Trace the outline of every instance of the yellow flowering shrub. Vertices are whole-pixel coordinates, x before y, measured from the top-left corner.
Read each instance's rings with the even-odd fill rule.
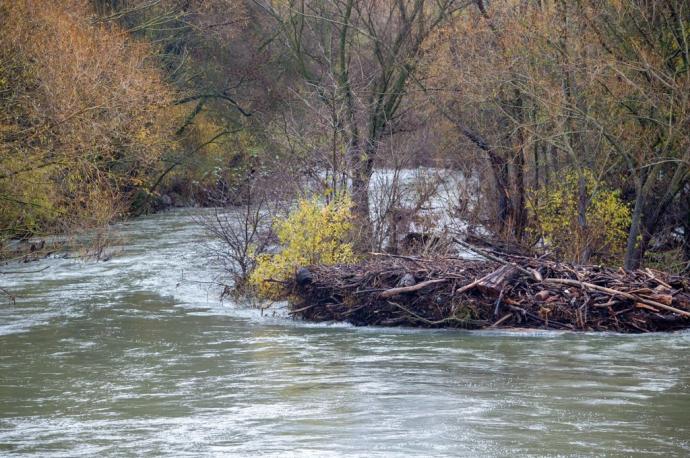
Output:
[[[607,262],[618,260],[624,251],[631,218],[630,208],[621,198],[619,190],[612,190],[597,180],[591,170],[583,170],[588,201],[586,212],[587,228],[582,228],[578,223],[578,174],[574,171],[566,174],[563,180],[550,187],[537,190],[531,197],[528,208],[532,215],[530,232],[539,237],[560,256],[571,261],[579,261],[580,254],[585,247],[590,247],[594,261]]]
[[[342,197],[322,205],[315,199],[300,201],[298,207],[290,213],[287,218],[274,221],[275,230],[282,248],[277,254],[264,254],[259,256],[255,268],[251,274],[249,281],[257,290],[260,297],[279,300],[281,291],[280,285],[269,280],[284,281],[294,274],[297,268],[314,264],[322,264],[326,265],[352,262],[356,260],[352,244],[348,239],[352,229],[351,198]]]

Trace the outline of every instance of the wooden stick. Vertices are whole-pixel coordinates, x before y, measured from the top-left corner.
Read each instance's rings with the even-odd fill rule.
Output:
[[[26,271],[0,271],[0,274],[28,274],[39,273],[45,271],[51,266],[47,266],[43,268],[38,270]]]
[[[419,315],[397,303],[392,301],[387,301],[388,304],[395,306],[412,316],[430,325],[438,325],[447,322],[456,321],[463,322],[463,320],[459,320],[453,316],[451,316],[435,321],[429,320]]]
[[[486,276],[478,279],[462,287],[457,289],[455,293],[460,294],[472,289],[477,286],[480,282],[488,277],[488,275]],[[493,274],[493,272],[490,274],[489,275]]]
[[[294,310],[289,311],[288,313],[291,314],[296,314],[307,310],[319,305],[318,303],[314,303],[304,307]]]
[[[674,289],[669,284],[657,278],[649,268],[645,268],[645,272],[649,277],[657,282],[662,286],[668,289]]]
[[[388,253],[373,252],[369,252],[369,254],[373,256],[386,257],[396,258],[409,260],[414,261],[422,261],[423,259],[419,257],[413,256],[407,256]]]
[[[504,322],[513,316],[513,314],[512,313],[508,313],[505,315],[490,326],[491,327],[497,327]]]
[[[467,243],[456,238],[451,239],[456,243],[465,248],[485,258],[502,264],[511,266],[526,274],[531,276],[533,278],[537,279],[534,273],[527,269],[515,263],[507,261],[491,254],[484,250],[473,246]]]
[[[382,292],[380,295],[381,298],[387,298],[395,296],[404,293],[417,291],[422,289],[433,284],[441,283],[446,281],[449,279],[444,278],[442,279],[437,279],[425,281],[411,286],[393,288]]]
[[[640,297],[632,294],[593,284],[569,279],[547,278],[542,281],[545,283],[560,284],[587,288],[607,293],[614,296],[624,297],[631,300],[667,310],[685,317],[690,317],[690,312],[685,311],[651,300]]]

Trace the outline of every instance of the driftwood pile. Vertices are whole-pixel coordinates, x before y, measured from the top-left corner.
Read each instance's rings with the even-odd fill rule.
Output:
[[[291,314],[312,321],[345,321],[355,325],[479,328],[534,328],[577,331],[609,331],[634,333],[677,330],[690,328],[690,279],[647,269],[634,271],[593,266],[578,266],[524,257],[494,257],[490,260],[466,260],[454,258],[425,259],[390,255],[377,257],[357,265],[311,266],[300,269],[294,279],[286,285],[291,297]]]

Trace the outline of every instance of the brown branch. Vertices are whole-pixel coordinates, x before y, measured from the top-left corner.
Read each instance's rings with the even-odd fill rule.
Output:
[[[570,279],[546,278],[542,283],[561,284],[590,289],[603,292],[613,296],[617,296],[663,309],[680,315],[686,317],[690,317],[690,312],[685,311],[648,299],[625,292],[593,284]]]
[[[387,298],[395,296],[404,293],[417,291],[431,285],[448,281],[448,279],[444,278],[442,279],[437,279],[425,281],[411,286],[393,288],[382,292],[380,295],[381,298]]]

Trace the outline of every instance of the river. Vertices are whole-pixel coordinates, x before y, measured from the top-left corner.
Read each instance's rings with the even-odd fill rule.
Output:
[[[4,265],[1,270],[44,270],[38,274],[0,274],[0,285],[17,294],[16,304],[0,304],[0,455],[15,453],[51,456],[273,456],[556,456],[690,456],[690,333],[636,336],[530,332],[476,332],[367,328],[299,322],[219,300],[219,290],[208,282],[219,275],[219,269],[207,261],[199,244],[205,236],[192,217],[201,210],[177,210],[134,220],[115,226],[122,245],[108,262],[54,258],[28,264]]]

